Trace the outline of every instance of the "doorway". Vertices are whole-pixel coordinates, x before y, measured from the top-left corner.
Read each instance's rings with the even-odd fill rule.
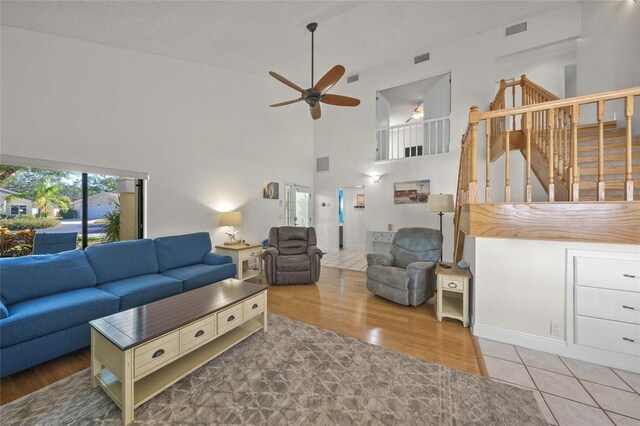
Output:
[[[311,188],[293,184],[285,184],[285,226],[309,227],[312,226],[312,210],[311,206],[312,194]]]

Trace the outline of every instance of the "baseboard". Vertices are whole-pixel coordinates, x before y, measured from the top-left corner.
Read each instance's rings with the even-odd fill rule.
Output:
[[[637,357],[598,349],[580,345],[567,345],[565,341],[558,340],[500,328],[493,326],[482,324],[476,322],[472,326],[471,330],[473,335],[477,337],[501,342],[524,347],[596,364],[604,365],[609,367],[622,369],[636,373],[640,373],[640,364]]]

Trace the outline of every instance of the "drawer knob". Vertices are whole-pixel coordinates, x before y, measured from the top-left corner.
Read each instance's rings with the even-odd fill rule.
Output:
[[[255,252],[251,252],[251,256],[255,256]]]
[[[252,307],[252,309],[257,309],[258,308],[258,304],[256,303],[254,303]]]
[[[630,338],[624,337],[622,339],[629,342],[635,343],[635,340]]]
[[[194,337],[197,338],[203,335],[204,334],[204,330],[200,330],[198,331],[197,331]]]
[[[164,355],[165,354],[165,350],[163,349],[158,349],[152,356],[152,358],[158,358]]]
[[[230,322],[234,320],[235,320],[235,316],[233,315],[232,315],[228,317],[227,321]]]
[[[623,305],[622,304],[622,308],[631,310],[635,310],[636,308],[631,306]]]
[[[640,276],[629,274],[623,274],[623,277],[631,278],[640,279]]]
[[[456,288],[457,286],[457,284],[453,282],[449,282],[448,285],[451,288]]]

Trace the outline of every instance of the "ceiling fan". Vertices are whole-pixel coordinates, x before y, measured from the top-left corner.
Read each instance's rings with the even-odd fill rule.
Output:
[[[336,65],[323,76],[318,82],[314,84],[314,33],[318,25],[317,23],[309,23],[306,28],[311,32],[311,88],[305,90],[277,73],[270,70],[269,74],[286,85],[301,93],[301,97],[297,99],[291,100],[270,105],[272,107],[277,107],[304,101],[309,105],[312,118],[317,121],[321,116],[320,102],[331,105],[354,107],[360,104],[360,100],[355,98],[345,96],[328,94],[327,93],[340,79],[345,74],[345,68],[341,65]]]

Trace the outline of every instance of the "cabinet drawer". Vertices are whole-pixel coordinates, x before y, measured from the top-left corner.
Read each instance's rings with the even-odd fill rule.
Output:
[[[180,335],[179,331],[175,331],[152,341],[134,349],[134,375],[136,378],[155,369],[177,357],[180,349]]]
[[[187,326],[180,330],[180,335],[181,353],[186,352],[205,343],[213,338],[217,335],[216,322],[216,315],[212,315]]]
[[[243,319],[246,320],[264,311],[264,302],[265,298],[263,293],[260,294],[249,299],[243,302]]]
[[[640,324],[640,293],[576,286],[576,314],[580,315],[636,324]]]
[[[255,248],[248,250],[244,250],[239,253],[239,257],[240,261],[247,260],[255,258],[259,258],[261,255],[261,249],[259,248]]]
[[[230,330],[238,325],[243,322],[243,307],[242,302],[231,307],[219,312],[217,315],[217,330],[219,335],[224,333]]]
[[[587,257],[575,257],[575,285],[627,291],[640,292],[640,261],[636,260],[607,258]]]
[[[610,351],[618,352],[636,356],[640,356],[640,326],[638,325],[624,323],[580,316],[576,316],[576,343],[583,345],[594,347]]]
[[[442,287],[444,290],[451,291],[463,292],[464,290],[464,280],[459,279],[455,278],[450,278],[445,276],[443,277],[442,278]]]

